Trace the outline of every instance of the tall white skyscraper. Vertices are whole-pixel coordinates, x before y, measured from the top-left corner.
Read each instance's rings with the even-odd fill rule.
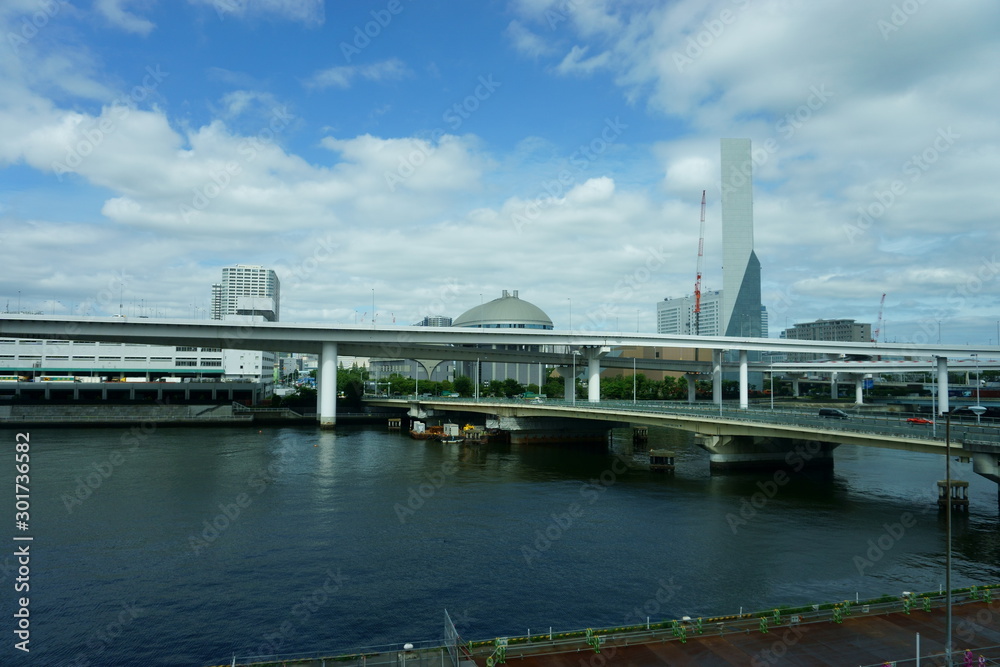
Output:
[[[278,321],[280,305],[280,283],[274,271],[257,265],[237,265],[222,268],[222,282],[212,285],[212,319],[238,319],[264,321]]]
[[[721,139],[721,145],[723,274],[723,305],[721,309],[721,330],[726,336],[760,337],[762,332],[760,264],[754,252],[753,233],[752,174],[751,143],[749,139]]]

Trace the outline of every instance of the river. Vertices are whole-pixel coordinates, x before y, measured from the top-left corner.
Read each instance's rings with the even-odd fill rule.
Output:
[[[30,430],[30,525],[19,532],[10,516],[7,553],[0,561],[1,601],[7,625],[3,664],[13,664],[17,599],[29,596],[31,654],[22,664],[113,665],[210,665],[252,655],[335,652],[356,647],[440,638],[446,608],[465,639],[614,625],[630,622],[700,616],[936,589],[944,583],[945,522],[935,507],[935,481],[944,477],[943,457],[845,445],[837,448],[833,472],[710,474],[706,455],[683,433],[651,429],[651,445],[679,451],[675,474],[643,470],[623,436],[607,447],[489,445],[477,447],[415,441],[379,427],[341,427],[334,433],[311,428],[148,428],[145,433],[124,428]],[[952,476],[970,481],[971,511],[954,519],[953,585],[998,581],[1000,570],[996,485],[972,473],[970,463],[954,463]],[[18,575],[15,536],[30,536],[29,592],[15,592]],[[9,449],[7,496],[13,495],[15,430],[0,432]]]

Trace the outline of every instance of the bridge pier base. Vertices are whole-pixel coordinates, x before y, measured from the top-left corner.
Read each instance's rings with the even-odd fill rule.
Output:
[[[788,467],[795,472],[805,469],[831,469],[834,463],[833,452],[837,444],[806,440],[783,438],[759,438],[752,436],[740,436],[696,434],[695,443],[710,453],[710,470],[717,471]]]
[[[972,453],[973,467],[974,472],[998,484],[997,504],[1000,513],[1000,445],[984,442],[967,442],[963,444],[963,449]]]
[[[511,444],[560,444],[564,443],[587,444],[599,444],[608,442],[608,434],[611,429],[627,425],[621,423],[604,421],[546,417],[498,416],[497,420],[499,429],[508,433]]]

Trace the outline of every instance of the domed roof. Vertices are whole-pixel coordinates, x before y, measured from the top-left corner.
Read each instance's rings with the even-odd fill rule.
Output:
[[[512,295],[504,289],[502,297],[468,310],[453,321],[453,326],[460,327],[513,328],[529,328],[552,329],[553,325],[551,319],[539,308],[530,302],[519,299],[516,289]]]

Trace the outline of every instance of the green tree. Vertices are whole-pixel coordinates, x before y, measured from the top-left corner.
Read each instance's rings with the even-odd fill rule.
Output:
[[[508,378],[501,383],[502,387],[501,392],[504,397],[509,398],[523,394],[525,391],[525,387],[514,379]]]
[[[474,382],[467,376],[461,375],[456,377],[453,386],[453,390],[458,393],[463,397],[472,397],[474,390]]]

